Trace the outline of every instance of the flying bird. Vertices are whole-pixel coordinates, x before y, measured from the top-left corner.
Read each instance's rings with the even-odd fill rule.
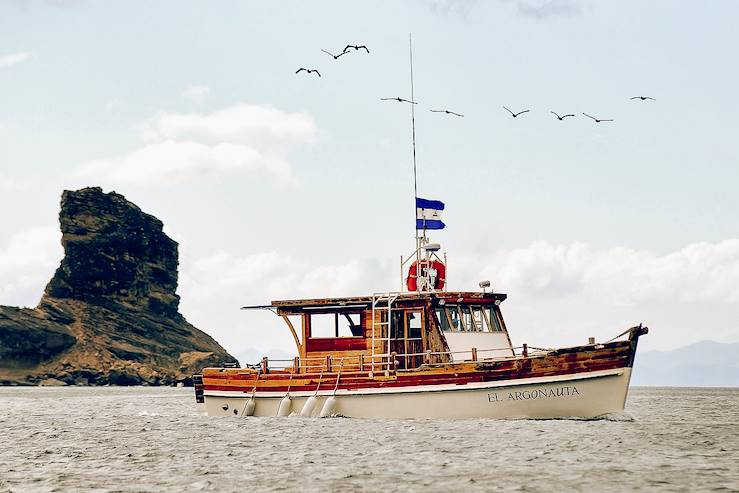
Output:
[[[595,123],[606,122],[611,122],[615,120],[611,119],[598,119],[590,115],[586,114],[583,111],[583,115],[594,120]]]
[[[394,98],[380,98],[381,100],[386,101],[391,101],[389,100],[400,102],[404,102],[412,104],[419,104],[416,102],[412,101],[400,98],[401,97],[398,97]]]
[[[321,50],[321,51],[331,56],[336,60],[347,53],[346,51],[343,51],[337,55],[330,52],[326,50],[322,49]]]
[[[364,45],[347,45],[344,49],[342,53],[347,53],[350,48],[355,50],[356,51],[360,51],[358,50],[363,49],[369,54],[370,52],[366,46]]]
[[[631,97],[630,100],[640,99],[641,101],[650,100],[656,101],[656,99],[652,97],[646,96],[634,96],[636,97]]]
[[[437,113],[443,113],[453,115],[460,117],[464,117],[464,115],[448,110],[436,110],[432,109],[429,111]]]
[[[568,117],[573,117],[576,115],[572,114],[566,114],[561,116],[555,112],[553,111],[549,111],[554,115],[555,115],[557,119],[561,121]]]
[[[530,111],[531,110],[524,110],[517,113],[515,113],[506,107],[504,105],[503,108],[509,112],[513,118],[515,118],[520,115],[526,113]]]
[[[320,72],[316,69],[309,69],[302,67],[295,72],[297,74],[301,72],[301,71],[305,71],[307,74],[316,73],[320,78],[321,76]]]

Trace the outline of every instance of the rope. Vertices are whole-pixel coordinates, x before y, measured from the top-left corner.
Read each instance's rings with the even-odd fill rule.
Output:
[[[621,337],[633,331],[633,330],[641,327],[641,325],[639,326],[631,327],[613,338],[609,340],[602,344],[606,344],[612,342]]]
[[[244,417],[243,416],[246,409],[246,407],[249,402],[254,400],[255,396],[255,394],[261,372],[261,365],[259,370],[258,370],[251,396],[250,400],[245,401],[244,407],[242,409],[240,416]]]
[[[322,369],[319,378],[319,379],[316,390],[315,389],[314,397],[317,396],[320,386],[322,379],[323,374],[323,370]]]
[[[286,394],[286,397],[289,396],[290,389],[291,387],[291,383],[294,373],[291,373],[290,375],[288,387]]]
[[[339,383],[340,377],[342,371],[343,365],[343,359],[342,359],[339,370],[337,376],[337,378],[334,390],[332,395],[335,396],[336,394]]]

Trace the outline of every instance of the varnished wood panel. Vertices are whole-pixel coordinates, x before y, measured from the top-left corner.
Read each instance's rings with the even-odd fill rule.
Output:
[[[599,348],[587,347],[563,349],[540,356],[520,357],[503,360],[455,363],[442,366],[424,366],[418,369],[386,373],[378,371],[371,375],[369,371],[360,372],[348,367],[343,368],[338,388],[347,389],[426,385],[458,384],[560,375],[564,375],[627,367],[631,362],[636,346],[632,341],[620,341],[607,344]],[[307,368],[305,373],[296,374],[290,382],[289,372],[279,372],[260,376],[257,381],[257,372],[231,369],[206,369],[203,373],[204,386],[206,390],[236,390],[251,391],[257,383],[257,390],[272,391],[287,391],[288,383],[293,390],[315,390],[320,379],[321,388],[334,388],[338,372],[338,365],[329,373],[318,365],[312,370]]]

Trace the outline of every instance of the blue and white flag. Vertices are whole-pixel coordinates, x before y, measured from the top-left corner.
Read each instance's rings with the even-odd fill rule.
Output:
[[[441,213],[444,209],[444,203],[436,200],[430,200],[416,197],[416,206],[417,212],[416,227],[417,231],[423,229],[432,230],[444,229],[445,225],[441,220]]]

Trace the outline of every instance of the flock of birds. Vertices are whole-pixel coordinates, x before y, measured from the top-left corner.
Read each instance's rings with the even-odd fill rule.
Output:
[[[335,60],[337,60],[341,57],[347,54],[352,50],[356,52],[361,50],[365,50],[368,55],[370,52],[366,45],[346,45],[344,49],[340,53],[336,54],[323,49],[321,51],[329,55]],[[312,69],[301,67],[294,73],[298,74],[305,71],[307,75],[314,73],[319,77],[321,77],[321,74],[318,69]]]
[[[347,45],[342,51],[336,54],[324,49],[320,50],[330,56],[335,60],[353,51],[358,52],[364,50],[368,55],[370,51],[365,45]],[[300,67],[294,74],[299,74],[304,71],[306,75],[315,74],[321,78],[319,70],[315,68]],[[459,117],[465,117],[460,113],[446,109],[430,109],[430,112],[439,113]],[[417,102],[398,97],[379,98],[383,101],[394,101],[416,105],[419,103]],[[515,112],[505,106],[503,107],[514,119],[531,111],[527,109]],[[607,118],[597,118],[588,114],[583,112],[582,115],[593,120],[596,123],[609,122],[613,122],[615,119]],[[575,114],[570,113],[561,115],[553,111],[549,111],[560,121],[562,121],[569,117],[575,117]],[[650,96],[635,96],[628,99],[644,102],[649,100],[656,101],[656,99]]]
[[[615,119],[603,118],[597,118],[588,114],[583,112],[582,114],[586,117],[592,119],[595,123],[608,122],[613,122]],[[504,106],[502,107],[514,118],[526,113],[531,111],[528,109],[517,112],[515,112]],[[559,121],[563,121],[565,119],[569,117],[575,117],[575,114],[565,114],[561,115],[553,111],[549,112],[556,117]],[[645,101],[649,100],[656,101],[656,99],[652,97],[648,96],[635,96],[628,99],[632,100],[636,100]]]

